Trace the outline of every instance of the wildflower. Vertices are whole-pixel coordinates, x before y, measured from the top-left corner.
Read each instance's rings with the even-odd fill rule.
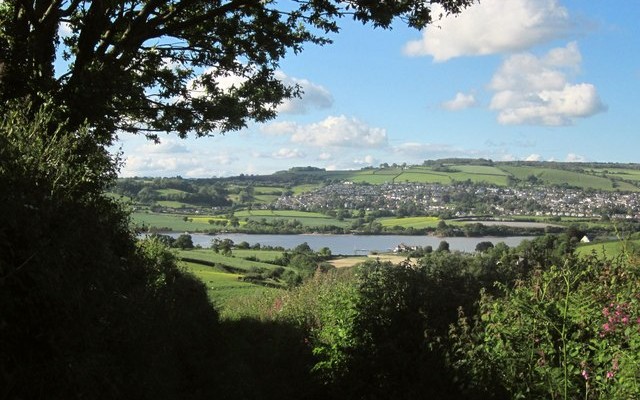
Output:
[[[583,369],[581,373],[581,374],[585,380],[589,380],[589,374],[587,370],[585,369]]]
[[[607,379],[611,379],[615,376],[614,372],[610,371],[607,371],[606,376]]]

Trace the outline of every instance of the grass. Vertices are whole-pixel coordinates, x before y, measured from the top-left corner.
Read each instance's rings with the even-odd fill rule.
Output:
[[[185,203],[176,201],[160,200],[155,202],[157,203],[156,204],[163,207],[174,208],[179,208],[192,207],[192,205]]]
[[[165,195],[178,194],[184,194],[189,193],[184,191],[176,189],[166,188],[168,189],[157,189],[154,191],[161,195]]]
[[[621,240],[614,240],[616,241],[611,241],[580,245],[576,250],[577,254],[583,256],[587,256],[594,253],[600,256],[615,257],[624,253],[636,255],[640,253],[640,240],[631,240],[627,241]]]
[[[387,218],[382,218],[377,221],[383,225],[381,226],[386,227],[401,226],[405,228],[414,227],[412,228],[418,229],[430,227],[436,227],[440,219],[437,217],[424,217],[416,217],[394,218],[393,217]]]
[[[206,285],[208,295],[213,304],[223,312],[228,303],[246,297],[273,292],[279,290],[247,282],[241,280],[242,275],[222,272],[210,267],[195,263],[189,262],[181,262],[180,264],[188,271],[193,274]]]
[[[394,264],[399,264],[399,263],[407,260],[407,257],[399,255],[391,254],[380,254],[376,255],[362,256],[351,257],[347,257],[331,260],[330,263],[337,268],[348,268],[364,262],[368,260],[378,260],[382,262],[390,261]],[[410,259],[409,262],[415,262],[415,259]]]
[[[612,183],[611,179],[586,173],[574,171],[550,168],[545,168],[526,166],[502,166],[501,169],[506,172],[521,180],[525,180],[531,175],[535,176],[543,180],[546,185],[562,185],[564,184],[585,189],[590,188],[602,190],[615,190]],[[639,190],[631,185],[626,184],[623,189],[621,182],[619,188],[622,190]]]
[[[210,228],[210,225],[207,220],[199,220],[201,219],[184,221],[184,215],[176,214],[144,213],[145,212],[135,212],[131,214],[133,225],[140,226],[162,228],[166,228],[173,231],[192,231],[205,230]],[[191,216],[187,216],[188,218],[192,218]]]
[[[304,185],[299,185],[295,186],[291,189],[295,196],[303,193],[310,192],[322,186],[320,185],[322,184],[302,184]]]
[[[402,183],[406,182],[413,183],[426,183],[451,184],[451,178],[445,174],[425,172],[410,170],[396,177],[395,182],[398,183]]]
[[[239,271],[251,272],[253,270],[260,269],[271,270],[277,268],[276,265],[258,261],[252,261],[239,257],[227,256],[217,253],[210,249],[193,249],[191,250],[182,250],[178,252],[178,257],[203,261],[227,266]],[[273,253],[267,257],[273,257]],[[237,251],[233,251],[234,256]]]
[[[258,221],[264,219],[268,222],[272,221],[276,219],[297,220],[306,226],[313,227],[329,225],[344,227],[349,225],[349,221],[342,221],[320,213],[291,210],[247,210],[235,212],[235,216],[241,219],[248,218],[248,219]]]

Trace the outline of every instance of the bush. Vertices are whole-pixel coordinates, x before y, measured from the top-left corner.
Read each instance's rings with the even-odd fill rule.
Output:
[[[480,302],[480,309],[471,326],[464,316],[451,332],[456,343],[452,350],[454,362],[470,392],[483,392],[486,398],[592,398],[621,399],[636,398],[640,390],[640,300],[637,293],[637,284],[640,274],[638,263],[626,257],[610,260],[595,258],[577,259],[568,254],[560,266],[552,266],[545,270],[538,270],[528,279],[513,289],[504,288],[502,297],[483,296]]]
[[[35,111],[22,105],[4,115],[0,125],[0,288],[0,361],[0,392],[4,398],[187,398],[210,386],[208,371],[212,365],[217,316],[209,303],[202,284],[176,267],[174,256],[155,239],[138,246],[129,226],[128,216],[117,204],[102,194],[115,176],[116,162],[93,139],[89,130],[68,132],[56,122],[50,109]]]

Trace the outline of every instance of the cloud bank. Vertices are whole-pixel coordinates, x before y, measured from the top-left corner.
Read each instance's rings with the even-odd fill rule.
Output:
[[[370,126],[364,122],[352,117],[342,116],[330,116],[319,122],[303,125],[293,122],[281,122],[267,125],[262,128],[263,132],[269,135],[290,135],[290,140],[294,143],[298,143],[309,146],[320,147],[365,147],[372,148],[385,146],[387,143],[387,134],[385,129]]]
[[[412,56],[432,56],[435,62],[442,62],[456,57],[494,54],[506,52],[522,51],[534,45],[561,37],[571,28],[568,11],[555,0],[482,0],[465,10],[462,14],[455,16],[447,16],[423,30],[421,39],[408,42],[404,49],[405,54]],[[434,15],[445,14],[440,6],[434,6]]]
[[[572,124],[574,119],[588,117],[606,109],[599,97],[595,86],[588,83],[580,83],[574,84],[569,82],[568,75],[579,71],[582,58],[576,43],[571,41],[566,47],[552,49],[546,55],[538,57],[530,53],[523,53],[510,56],[502,64],[492,78],[488,88],[494,92],[489,108],[498,112],[498,123],[505,125],[527,124],[534,125],[559,126]]]

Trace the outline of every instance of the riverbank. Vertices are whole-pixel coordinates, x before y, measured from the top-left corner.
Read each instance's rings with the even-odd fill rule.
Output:
[[[317,251],[325,247],[329,248],[334,255],[366,255],[373,252],[392,252],[395,247],[401,244],[408,246],[432,246],[434,249],[438,247],[441,241],[446,241],[452,251],[474,252],[477,243],[489,241],[494,244],[502,242],[511,247],[519,245],[522,241],[534,239],[530,236],[486,237],[445,237],[402,235],[355,235],[343,234],[339,235],[331,234],[296,234],[292,235],[282,234],[274,235],[235,233],[208,234],[198,233],[191,233],[193,244],[203,247],[209,247],[214,239],[229,239],[236,243],[246,242],[251,246],[257,244],[274,247],[293,248],[303,243],[307,243],[312,250]],[[178,236],[184,232],[171,232],[165,233],[173,237]]]

